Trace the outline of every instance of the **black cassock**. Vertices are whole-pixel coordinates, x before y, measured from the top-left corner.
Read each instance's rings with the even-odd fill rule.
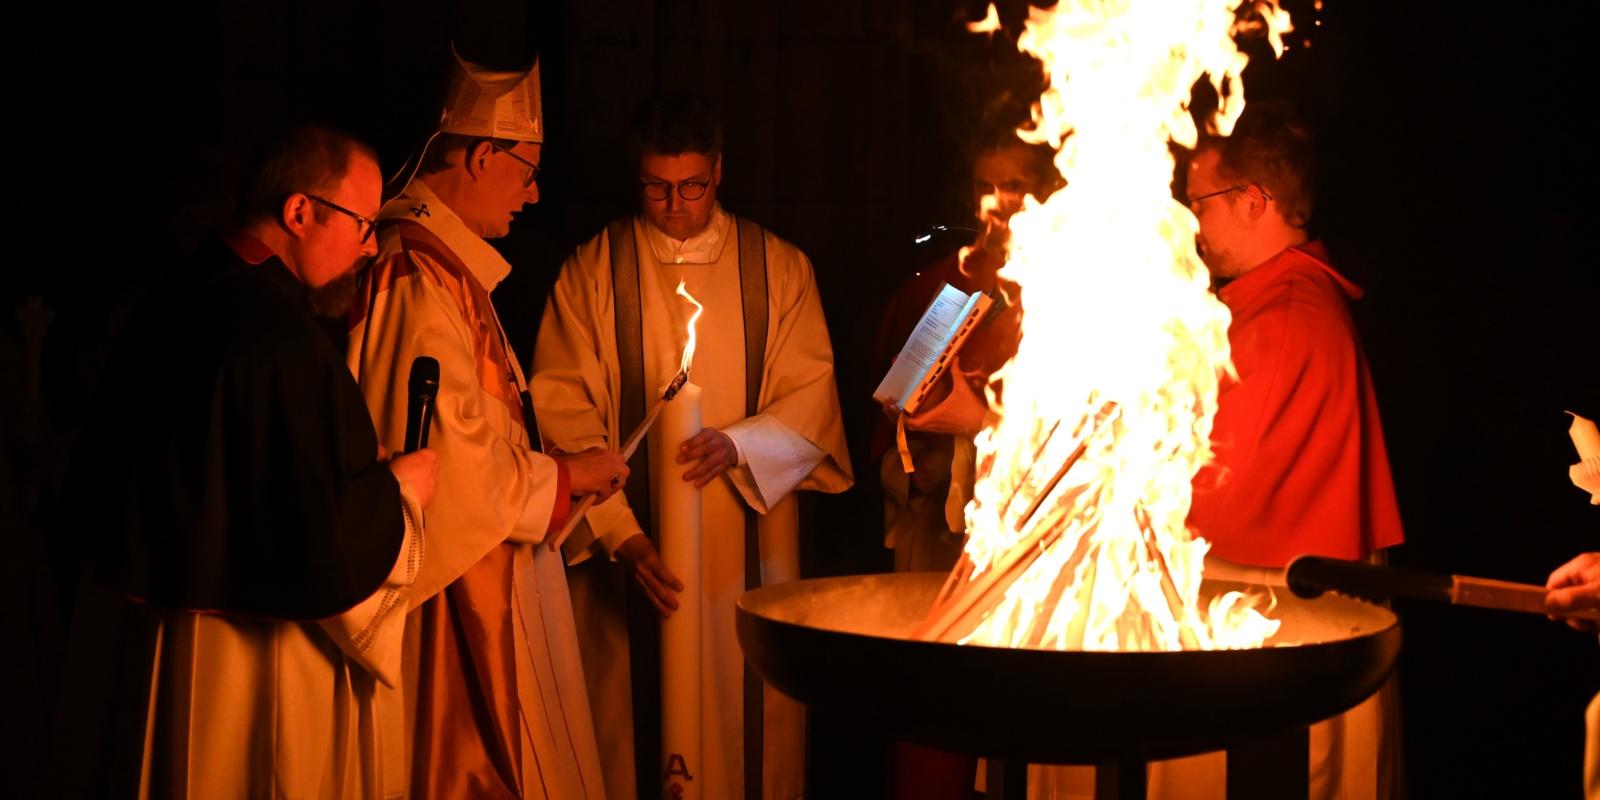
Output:
[[[223,242],[215,242],[153,292],[134,314],[91,404],[98,416],[79,445],[70,513],[99,580],[108,587],[155,606],[285,620],[313,620],[341,613],[377,591],[395,564],[405,529],[397,481],[377,456],[377,441],[367,408],[341,354],[310,309],[305,286],[275,256],[251,265]]]

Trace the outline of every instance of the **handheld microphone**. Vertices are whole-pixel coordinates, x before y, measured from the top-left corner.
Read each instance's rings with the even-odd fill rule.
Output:
[[[418,356],[414,360],[409,374],[407,424],[405,437],[404,452],[409,453],[427,446],[434,406],[439,386],[440,376],[438,360],[430,356]]]

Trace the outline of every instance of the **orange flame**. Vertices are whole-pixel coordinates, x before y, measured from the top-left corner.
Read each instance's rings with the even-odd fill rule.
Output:
[[[1177,4],[1063,0],[1052,10],[1033,9],[1018,46],[1041,59],[1049,82],[1021,138],[1052,145],[1065,186],[1042,204],[1030,196],[1010,223],[1012,241],[1004,276],[1021,284],[1025,312],[1019,350],[988,388],[995,421],[977,437],[979,480],[966,514],[972,580],[1031,546],[1045,547],[962,641],[1066,649],[1186,649],[1260,646],[1279,627],[1234,592],[1202,603],[1200,591],[1206,542],[1186,529],[1193,476],[1207,459],[1220,374],[1229,368],[1228,311],[1209,290],[1209,275],[1195,252],[1196,219],[1172,194],[1170,140],[1192,148],[1198,134],[1188,109],[1189,87],[1208,77],[1222,99],[1211,128],[1227,133],[1243,107],[1241,76],[1247,59],[1233,43],[1239,0],[1192,0]],[[1276,38],[1288,21],[1273,0],[1260,0],[1255,9]]]
[[[680,372],[685,373],[690,369],[696,349],[697,335],[697,323],[704,310],[703,305],[687,292],[685,282],[681,280],[675,290],[676,294],[686,299],[695,309],[686,326],[687,332],[687,341],[683,353],[680,365]]]

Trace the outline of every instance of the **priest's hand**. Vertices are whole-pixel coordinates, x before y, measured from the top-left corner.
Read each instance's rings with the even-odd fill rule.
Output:
[[[625,540],[614,554],[623,563],[634,580],[644,589],[647,596],[663,618],[669,617],[679,606],[675,594],[684,590],[684,586],[665,565],[653,543],[642,532]]]
[[[685,464],[699,459],[699,463],[682,475],[685,481],[692,481],[698,489],[738,464],[738,453],[731,437],[717,429],[705,428],[682,444],[676,459],[677,463]]]
[[[567,467],[570,481],[570,491],[576,495],[596,495],[596,503],[606,500],[626,483],[629,471],[626,461],[621,454],[593,446],[576,454],[553,454],[555,458]]]
[[[434,494],[438,470],[437,453],[430,449],[425,448],[397,456],[387,462],[389,469],[396,478],[403,481],[415,492],[418,502],[424,507],[429,505]]]
[[[1562,614],[1590,610],[1600,610],[1600,552],[1589,552],[1578,556],[1557,569],[1549,577],[1546,586],[1550,591],[1546,596],[1545,605],[1552,619],[1558,619]],[[1567,624],[1577,630],[1588,632],[1600,632],[1600,623],[1584,620],[1567,619]]]

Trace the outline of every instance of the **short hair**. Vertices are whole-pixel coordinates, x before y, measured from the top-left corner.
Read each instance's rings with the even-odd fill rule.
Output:
[[[296,193],[325,193],[335,190],[348,172],[351,155],[359,154],[377,162],[377,155],[371,147],[351,134],[316,122],[293,125],[271,141],[255,160],[235,219],[241,226],[277,218],[286,199]],[[318,203],[313,212],[317,220],[324,220],[329,212]]]
[[[1285,221],[1296,227],[1305,227],[1313,213],[1316,163],[1313,139],[1308,124],[1287,105],[1274,101],[1250,103],[1236,123],[1232,134],[1226,137],[1207,137],[1198,146],[1195,153],[1213,151],[1219,153],[1218,176],[1227,181],[1242,181],[1262,186],[1276,202]]]
[[[691,152],[705,154],[714,161],[723,151],[723,129],[715,111],[707,101],[692,95],[679,93],[655,96],[644,102],[635,113],[628,139],[628,153],[633,165],[639,164],[645,154],[678,155]]]
[[[417,170],[419,175],[426,176],[442,172],[452,167],[451,158],[457,152],[469,153],[483,142],[488,142],[500,149],[510,150],[520,143],[519,140],[500,138],[482,137],[449,133],[440,133],[427,148]]]

